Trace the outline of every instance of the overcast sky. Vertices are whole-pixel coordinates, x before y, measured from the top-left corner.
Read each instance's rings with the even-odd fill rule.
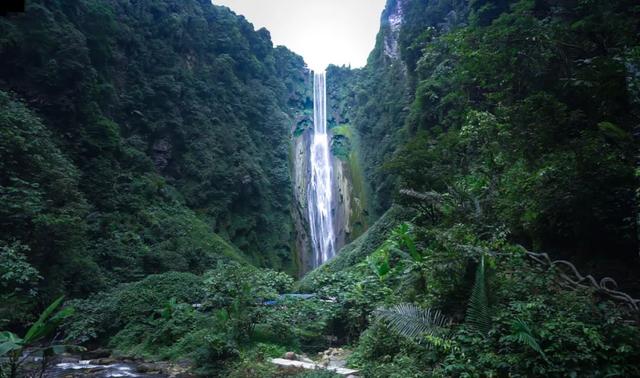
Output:
[[[386,0],[213,0],[214,4],[227,6],[237,13],[245,16],[257,29],[265,27],[270,31],[274,45],[283,45],[302,56],[311,69],[323,70],[328,64],[347,65],[354,67],[364,66],[369,53],[373,49],[381,15]]]

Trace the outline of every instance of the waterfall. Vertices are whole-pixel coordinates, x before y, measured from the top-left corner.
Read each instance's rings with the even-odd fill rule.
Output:
[[[333,218],[331,206],[332,202],[332,179],[331,164],[326,121],[326,93],[325,72],[314,73],[314,132],[309,154],[310,158],[311,176],[308,193],[309,199],[309,218],[311,239],[313,252],[313,267],[319,266],[335,255],[335,236],[333,226]]]

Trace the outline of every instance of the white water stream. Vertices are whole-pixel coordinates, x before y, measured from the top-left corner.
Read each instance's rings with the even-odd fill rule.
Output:
[[[310,158],[311,176],[308,193],[309,199],[309,213],[310,229],[313,252],[313,266],[318,267],[335,255],[335,235],[333,227],[332,200],[332,179],[331,164],[326,119],[326,91],[325,72],[320,73],[314,73],[314,132],[309,154]]]

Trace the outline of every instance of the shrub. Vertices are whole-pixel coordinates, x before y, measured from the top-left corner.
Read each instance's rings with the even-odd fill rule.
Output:
[[[78,313],[67,324],[66,329],[70,338],[81,342],[85,342],[93,339],[107,339],[126,328],[130,324],[145,324],[150,317],[156,316],[158,311],[170,300],[189,305],[202,302],[204,298],[201,278],[189,273],[170,272],[162,274],[149,276],[143,280],[135,283],[123,284],[109,291],[96,294],[88,299],[71,301],[72,305],[78,309]]]

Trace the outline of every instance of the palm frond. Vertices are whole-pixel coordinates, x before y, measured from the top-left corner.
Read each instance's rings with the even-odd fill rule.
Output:
[[[536,352],[539,353],[546,362],[549,362],[537,339],[528,323],[516,317],[511,323],[512,329],[512,338],[516,341],[523,345],[527,346]]]
[[[374,312],[374,316],[378,319],[385,320],[390,329],[402,336],[413,339],[419,339],[425,335],[432,336],[443,334],[443,328],[450,323],[449,319],[438,310],[428,309],[424,309],[409,303],[405,303],[396,305],[390,308],[379,308]]]
[[[486,273],[484,256],[482,256],[476,272],[474,285],[472,291],[467,310],[466,322],[485,336],[491,328],[491,317],[487,291]]]

